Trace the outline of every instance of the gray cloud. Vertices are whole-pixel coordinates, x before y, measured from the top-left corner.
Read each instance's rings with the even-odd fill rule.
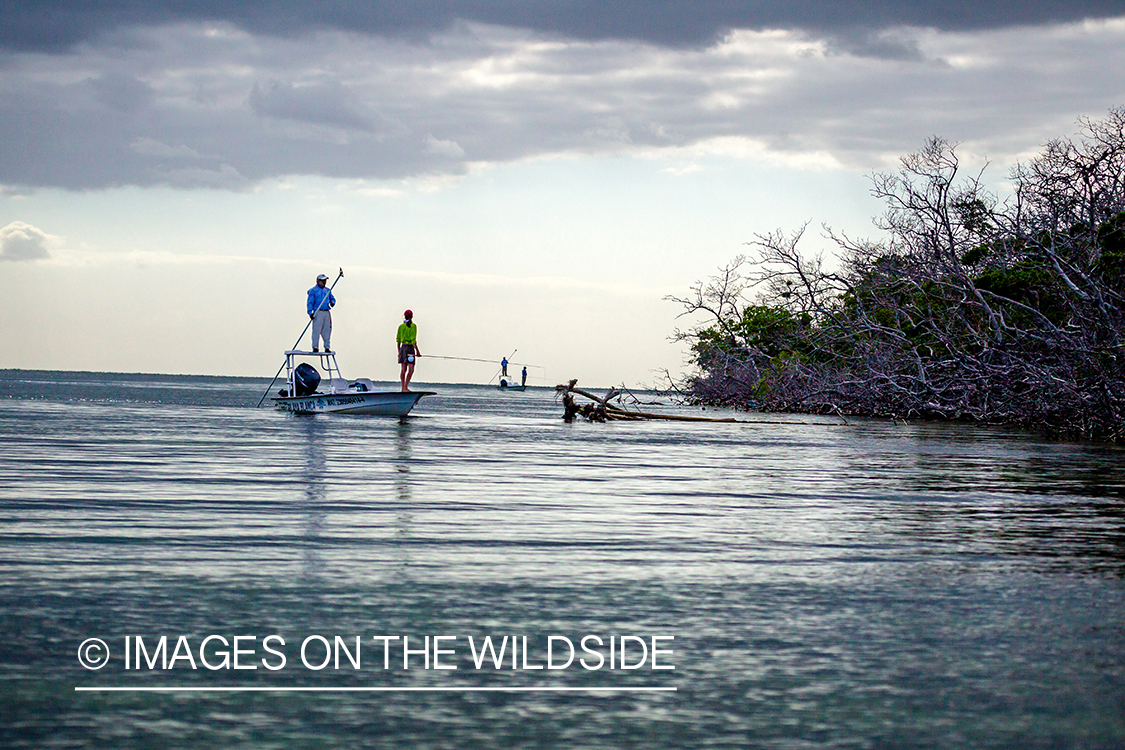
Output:
[[[336,82],[317,83],[296,87],[291,84],[274,81],[264,85],[256,83],[249,95],[249,104],[255,113],[264,116],[338,128],[346,131],[353,130],[374,132],[375,119],[346,87]]]
[[[131,143],[130,148],[135,152],[143,155],[163,158],[186,159],[194,160],[202,158],[198,153],[184,145],[172,146],[147,137],[142,137]]]
[[[111,71],[89,80],[90,86],[94,89],[97,100],[104,105],[119,112],[126,113],[136,112],[150,102],[153,97],[153,91],[148,85],[132,76]]]
[[[46,234],[37,228],[20,221],[15,221],[0,229],[0,261],[25,261],[50,258],[48,247],[51,238]]]
[[[836,53],[890,60],[923,61],[924,57],[915,39],[897,29],[891,30],[854,29],[834,33],[826,37],[829,50]]]
[[[328,31],[301,37],[254,36],[230,26],[187,24],[131,31],[111,45],[85,45],[66,55],[11,55],[0,75],[0,185],[83,190],[127,185],[246,189],[263,180],[299,175],[382,180],[465,173],[471,163],[502,162],[562,153],[619,153],[649,149],[728,149],[800,163],[841,163],[868,170],[938,134],[960,140],[996,159],[1034,147],[1046,137],[1067,133],[1081,113],[1096,116],[1125,102],[1125,86],[1113,72],[1125,68],[1125,20],[1096,24],[953,33],[906,27],[827,37],[795,32],[733,32],[711,47],[678,49],[632,42],[563,40],[495,26],[465,26],[422,41],[387,40]]]
[[[1064,22],[1120,15],[1120,0],[1026,0],[1022,2],[965,3],[930,0],[878,0],[858,4],[833,0],[662,0],[540,0],[413,0],[409,2],[372,2],[368,0],[325,0],[315,3],[274,0],[235,3],[228,0],[182,0],[176,3],[156,3],[146,0],[29,0],[3,3],[5,24],[0,25],[0,48],[22,51],[63,51],[131,26],[152,26],[173,23],[226,22],[251,33],[287,37],[327,30],[400,38],[422,38],[447,31],[459,22],[484,23],[583,40],[625,39],[675,47],[708,45],[732,29],[786,29],[828,34],[851,29],[878,29],[907,25],[957,31]]]

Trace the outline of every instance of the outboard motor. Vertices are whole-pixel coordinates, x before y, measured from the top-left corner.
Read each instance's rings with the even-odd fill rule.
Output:
[[[318,371],[311,365],[307,363],[301,363],[295,368],[293,373],[296,396],[306,396],[315,392],[321,382],[321,377]]]

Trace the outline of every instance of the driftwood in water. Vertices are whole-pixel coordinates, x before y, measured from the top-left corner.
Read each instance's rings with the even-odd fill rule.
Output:
[[[626,410],[610,402],[619,392],[613,387],[602,397],[575,387],[578,379],[572,379],[566,384],[556,385],[556,393],[561,394],[564,408],[564,420],[570,422],[577,416],[581,416],[590,421],[602,422],[611,421],[661,420],[711,422],[739,422],[733,418],[713,418],[696,416],[649,413]],[[575,394],[589,399],[590,403],[578,403],[575,399]]]

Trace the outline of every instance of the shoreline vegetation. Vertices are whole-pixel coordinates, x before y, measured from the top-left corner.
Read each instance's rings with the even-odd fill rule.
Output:
[[[952,420],[1022,426],[1059,436],[1125,442],[1125,109],[1116,107],[1102,120],[1082,119],[1078,136],[1048,141],[1041,154],[1010,172],[1011,195],[1002,200],[984,188],[981,173],[963,174],[953,143],[934,137],[918,152],[902,157],[899,171],[872,175],[873,194],[885,201],[886,211],[874,223],[886,236],[878,241],[855,240],[824,230],[839,249],[839,267],[829,268],[821,256],[807,257],[797,248],[806,227],[756,236],[751,254],[738,256],[708,280],[695,283],[686,297],[667,297],[685,307],[682,315],[706,313],[707,321],[674,337],[689,342],[696,371],[677,386],[690,403],[766,411]]]

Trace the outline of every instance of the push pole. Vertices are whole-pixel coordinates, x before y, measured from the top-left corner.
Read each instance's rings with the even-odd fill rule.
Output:
[[[284,361],[271,381],[271,382],[263,394],[256,408],[261,406],[266,396],[268,395],[281,371],[285,366]],[[313,318],[310,318],[305,327],[296,341],[292,348],[294,351],[297,347],[313,321]],[[330,294],[338,282],[344,275],[342,267],[339,270],[339,274],[328,289],[328,293]],[[318,305],[323,304],[324,298],[321,301]],[[285,361],[288,362],[288,357]]]

